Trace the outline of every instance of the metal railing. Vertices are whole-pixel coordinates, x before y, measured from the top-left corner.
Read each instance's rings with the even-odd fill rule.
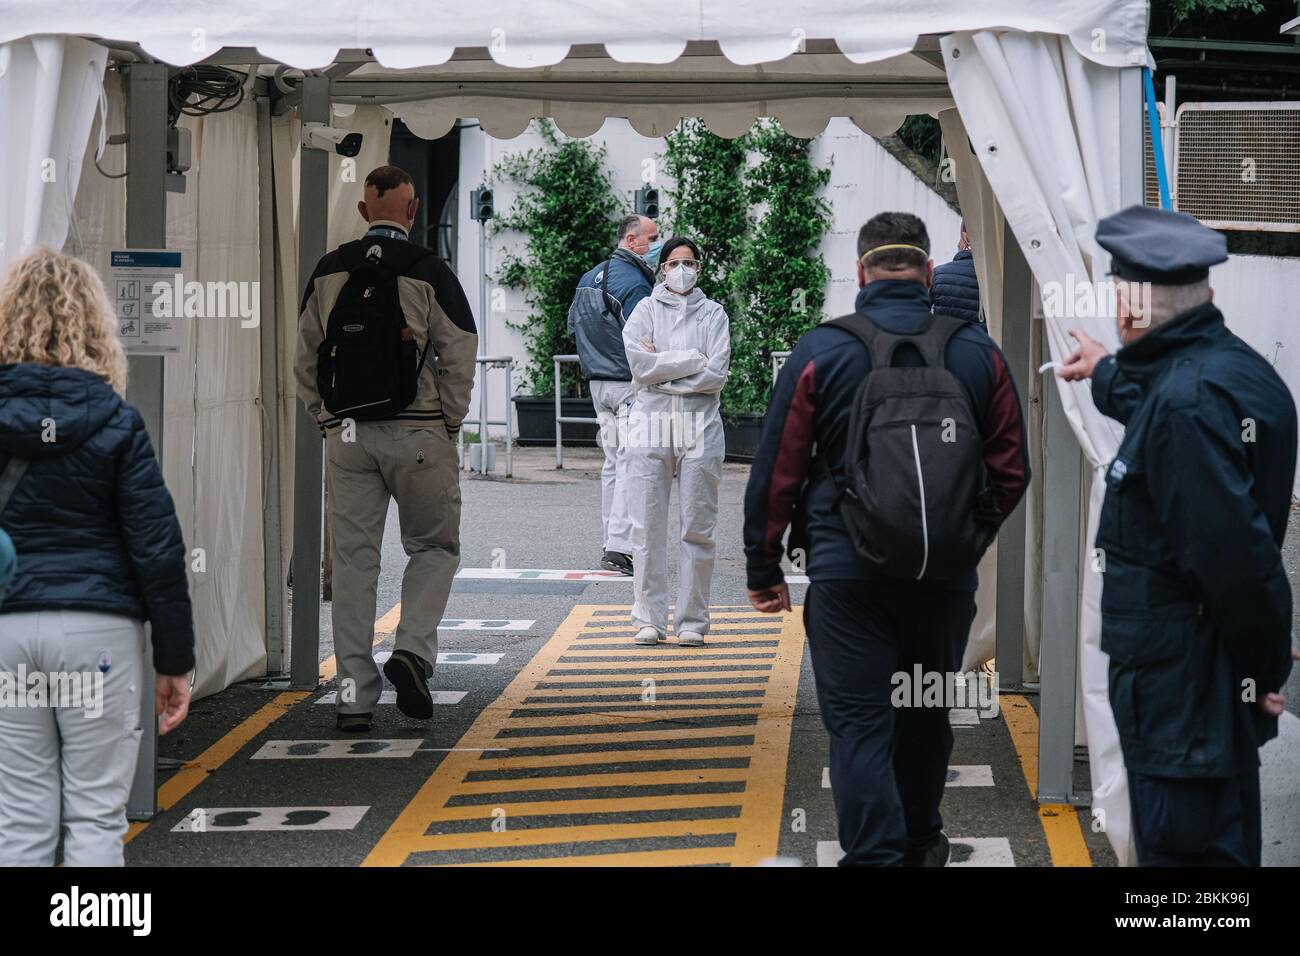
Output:
[[[477,427],[479,435],[480,458],[479,467],[480,473],[487,474],[488,427],[499,425],[505,428],[506,477],[512,477],[513,421],[513,404],[512,399],[514,360],[513,356],[481,356],[476,358],[479,369],[479,415],[477,419],[465,418],[457,437],[459,467],[465,467],[464,442],[464,425],[473,424]],[[505,401],[505,420],[487,419],[487,371],[491,368],[506,368],[504,395]]]
[[[555,425],[556,463],[557,470],[562,470],[563,464],[562,424],[570,423],[575,424],[594,424],[600,427],[600,419],[571,416],[567,417],[562,415],[561,366],[562,362],[574,363],[579,361],[579,356],[575,354],[554,355],[554,391]]]

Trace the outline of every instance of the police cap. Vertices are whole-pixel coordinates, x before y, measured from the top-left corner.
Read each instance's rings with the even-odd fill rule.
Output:
[[[1205,226],[1189,214],[1134,205],[1101,220],[1095,233],[1098,244],[1112,255],[1112,273],[1123,279],[1165,285],[1181,285],[1207,278],[1210,266],[1228,259],[1226,240],[1222,234]]]

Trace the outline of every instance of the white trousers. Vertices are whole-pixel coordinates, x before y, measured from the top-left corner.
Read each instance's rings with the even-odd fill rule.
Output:
[[[621,439],[626,431],[626,418],[635,393],[631,382],[591,380],[589,384],[597,416],[601,421],[598,440],[604,453],[604,463],[602,467],[602,515],[604,550],[627,554],[632,553],[631,528],[627,499],[627,469],[628,453]]]
[[[652,626],[664,636],[668,631],[668,541],[670,492],[676,482],[680,513],[677,599],[674,616],[677,633],[688,630],[705,636],[709,629],[709,601],[716,546],[715,533],[724,450],[723,425],[716,417],[705,428],[699,445],[688,450],[669,446],[631,447],[628,451],[628,499],[631,518],[634,568],[633,625],[638,628]]]
[[[0,741],[0,866],[52,866],[61,828],[65,866],[123,866],[123,839],[127,830],[126,805],[138,757],[145,634],[143,623],[126,617],[86,611],[56,610],[0,614]],[[34,674],[54,675],[67,697],[52,690],[42,698],[29,692]]]

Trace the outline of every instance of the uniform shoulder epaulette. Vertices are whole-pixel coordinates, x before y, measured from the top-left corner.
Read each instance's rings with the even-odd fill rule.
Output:
[[[1164,394],[1166,405],[1171,408],[1184,408],[1195,407],[1198,403],[1199,387],[1203,371],[1201,362],[1197,357],[1185,356],[1176,360],[1173,366],[1167,374],[1164,386],[1161,390]]]

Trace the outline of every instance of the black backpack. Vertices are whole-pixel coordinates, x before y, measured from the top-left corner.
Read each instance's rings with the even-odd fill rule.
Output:
[[[384,245],[367,238],[340,246],[339,254],[349,274],[328,317],[325,337],[317,351],[317,385],[324,407],[335,416],[357,420],[389,420],[415,400],[418,382],[430,349],[421,349],[404,317],[399,298],[398,277],[432,251],[406,242]]]
[[[853,334],[867,346],[873,367],[854,395],[843,466],[849,481],[838,495],[840,513],[857,552],[887,575],[906,580],[946,580],[972,570],[996,535],[997,523],[988,521],[988,494],[980,431],[969,399],[961,383],[945,366],[944,355],[949,341],[967,322],[936,314],[915,334],[887,333],[868,318],[855,314],[828,322]],[[893,366],[894,353],[905,343],[917,348],[926,364],[922,366]]]

